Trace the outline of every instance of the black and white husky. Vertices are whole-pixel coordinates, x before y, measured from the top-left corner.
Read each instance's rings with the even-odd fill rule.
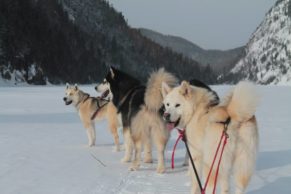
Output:
[[[158,161],[157,172],[162,174],[165,170],[164,157],[164,152],[169,136],[169,132],[166,128],[165,123],[160,112],[162,105],[162,99],[161,86],[163,82],[174,87],[178,82],[176,77],[162,69],[152,73],[149,78],[147,84],[143,85],[140,81],[127,74],[112,67],[111,67],[103,82],[95,88],[98,90],[104,88],[110,89],[113,103],[116,107],[121,116],[123,126],[125,151],[125,155],[122,161],[127,163],[131,160],[133,148],[134,150],[134,156],[130,170],[137,170],[140,165],[142,147],[144,144],[144,162],[148,163],[152,162],[151,140],[155,143],[158,153]]]

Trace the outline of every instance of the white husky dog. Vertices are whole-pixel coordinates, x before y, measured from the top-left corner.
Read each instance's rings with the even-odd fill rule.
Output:
[[[219,141],[224,127],[222,123],[230,117],[231,121],[227,128],[227,132],[229,136],[222,159],[218,179],[220,186],[221,194],[229,194],[229,180],[232,172],[234,176],[235,188],[235,194],[240,194],[244,193],[254,171],[258,141],[258,129],[255,114],[258,102],[258,97],[254,85],[248,82],[240,82],[228,96],[218,105],[212,105],[217,98],[213,92],[204,88],[192,86],[187,82],[183,81],[179,87],[171,88],[166,84],[162,84],[163,101],[165,108],[166,121],[186,130],[186,135],[190,149],[191,155],[198,170],[198,173],[204,182],[207,176]],[[200,193],[194,173],[190,168],[192,187],[192,194]],[[211,174],[206,193],[212,193],[214,182],[216,167]]]

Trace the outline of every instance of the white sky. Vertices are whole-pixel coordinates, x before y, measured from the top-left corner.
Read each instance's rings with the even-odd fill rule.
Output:
[[[117,10],[123,13],[130,26],[139,28],[140,27],[151,29],[165,34],[181,36],[206,49],[228,49],[240,46],[245,45],[253,32],[263,19],[265,14],[277,0],[109,0]]]

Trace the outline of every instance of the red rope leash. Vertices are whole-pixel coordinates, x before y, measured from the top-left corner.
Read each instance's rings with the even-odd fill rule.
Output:
[[[214,158],[212,162],[212,164],[210,169],[204,186],[202,190],[202,194],[205,194],[210,177],[211,173],[212,173],[215,162],[217,158],[218,153],[222,144],[222,140],[224,139],[223,145],[222,148],[216,170],[215,179],[214,185],[213,194],[215,194],[216,187],[217,183],[217,180],[219,172],[220,165],[225,146],[227,142],[228,136],[225,130],[223,130],[218,146],[215,153]]]
[[[182,139],[184,137],[185,129],[177,129],[179,133],[179,135],[177,139],[173,148],[172,154],[171,165],[172,169],[174,169],[174,157],[177,145],[181,138]]]
[[[222,158],[225,146],[227,144],[228,134],[227,136],[226,132],[224,132],[224,139],[225,137],[223,144],[223,145],[220,156],[219,161],[217,167],[215,178],[214,186],[213,190],[213,194],[215,194],[216,187],[217,183],[218,176],[220,167],[220,165]]]
[[[212,162],[211,167],[208,174],[203,190],[204,193],[205,191],[207,186],[210,178],[211,173],[213,170],[214,164],[216,160],[218,153],[219,150],[222,142],[223,136],[224,138],[224,133],[222,133],[218,146],[215,153],[214,158]]]
[[[210,177],[211,174],[220,149],[221,148],[221,151],[219,156],[218,163],[216,169],[214,184],[213,192],[211,193],[215,194],[216,190],[217,183],[220,166],[222,158],[225,149],[226,143],[227,145],[227,140],[229,137],[226,131],[227,129],[227,127],[230,121],[230,117],[224,124],[224,129],[222,132],[221,137],[214,156],[206,181],[203,188],[202,188],[199,176],[198,177],[198,173],[196,176],[198,183],[199,181],[201,192],[201,194],[205,194]],[[175,143],[172,153],[172,169],[174,169],[174,159],[175,151],[178,143],[182,138],[186,144],[186,142],[187,142],[185,138],[185,129],[181,130],[182,129],[177,129],[179,133],[179,135]],[[188,153],[191,160],[192,159],[193,161],[191,154]],[[222,145],[222,149],[221,146],[221,144]]]

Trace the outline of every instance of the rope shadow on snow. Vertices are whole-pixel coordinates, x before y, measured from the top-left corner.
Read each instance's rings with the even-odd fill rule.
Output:
[[[167,174],[174,174],[178,173],[185,172],[185,176],[187,173],[188,167],[180,165],[176,165],[174,169],[170,168],[172,167],[166,166],[166,170],[164,174],[160,174],[162,175]],[[138,171],[143,172],[155,172],[156,170],[156,163],[152,163],[154,164],[142,164]]]

